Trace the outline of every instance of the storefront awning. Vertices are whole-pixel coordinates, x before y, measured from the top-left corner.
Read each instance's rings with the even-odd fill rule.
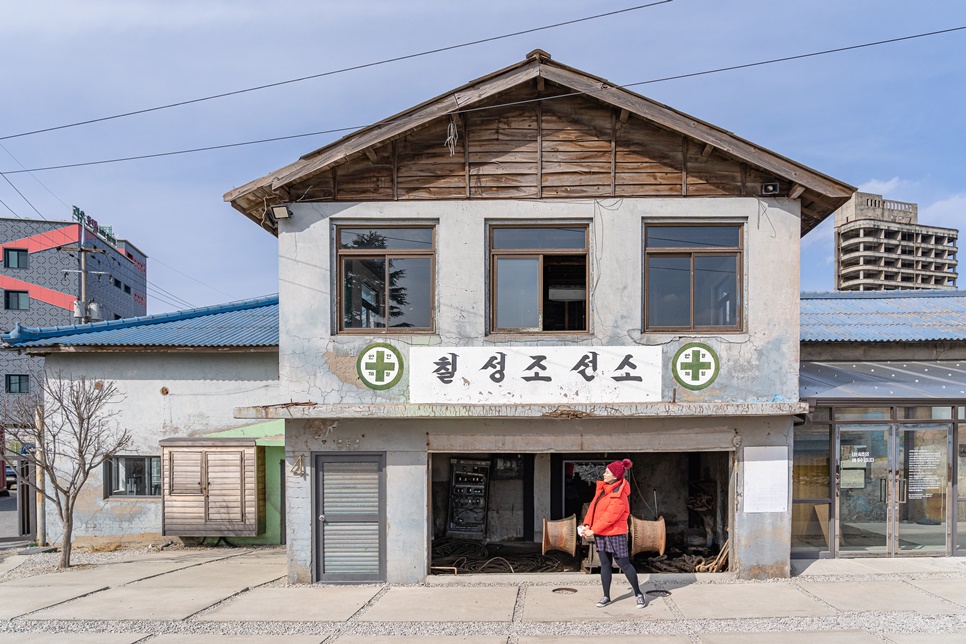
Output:
[[[800,393],[802,400],[893,399],[966,399],[966,361],[905,361],[851,362],[802,362],[800,370]]]

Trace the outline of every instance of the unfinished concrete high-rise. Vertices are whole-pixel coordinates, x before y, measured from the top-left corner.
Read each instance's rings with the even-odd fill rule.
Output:
[[[881,195],[858,192],[834,214],[835,246],[835,286],[838,291],[858,291],[910,289],[955,289],[957,277],[957,229],[919,225],[917,204],[884,199]]]

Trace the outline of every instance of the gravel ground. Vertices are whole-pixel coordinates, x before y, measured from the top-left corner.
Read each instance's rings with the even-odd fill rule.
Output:
[[[566,635],[587,636],[637,634],[668,634],[687,635],[692,642],[701,643],[701,633],[728,632],[766,632],[862,630],[888,643],[888,634],[935,634],[935,643],[966,641],[966,615],[921,615],[911,611],[873,612],[843,612],[827,617],[730,619],[685,619],[670,598],[669,607],[678,619],[652,620],[640,619],[637,611],[629,611],[626,621],[586,621],[524,622],[522,616],[528,588],[559,584],[549,577],[546,581],[520,583],[512,618],[509,622],[367,622],[359,619],[391,588],[399,585],[377,584],[381,590],[346,622],[205,622],[197,618],[234,599],[230,598],[183,621],[33,621],[22,619],[0,622],[0,633],[148,633],[152,636],[161,634],[212,635],[317,635],[331,643],[341,635],[373,636],[377,635],[438,636],[491,635],[508,637],[509,644],[518,644],[518,637],[532,635]],[[857,575],[831,575],[761,581],[742,581],[723,576],[707,583],[738,584],[789,584],[814,600],[827,605],[798,585],[797,581],[911,581],[921,579],[962,579],[966,585],[966,572]],[[1,576],[1,581],[57,571],[58,552],[31,556],[16,568]],[[90,566],[126,560],[153,551],[147,547],[106,552],[75,552],[74,561],[78,566]],[[578,581],[568,578],[566,586],[593,586],[599,584],[597,576]],[[178,551],[192,551],[230,555],[231,551],[222,549],[178,547]],[[299,587],[276,580],[261,587]],[[674,589],[674,582],[661,582],[653,585]],[[502,580],[492,585],[506,585],[509,581]],[[957,605],[932,595],[951,606]]]

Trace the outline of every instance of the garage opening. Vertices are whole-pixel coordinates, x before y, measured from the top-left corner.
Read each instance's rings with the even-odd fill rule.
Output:
[[[649,550],[636,553],[633,560],[639,572],[718,572],[728,570],[727,547],[733,495],[731,488],[733,461],[731,452],[587,453],[559,454],[431,453],[431,484],[432,574],[551,572],[595,572],[600,569],[590,540],[569,537],[572,523],[561,521],[573,516],[580,525],[606,465],[619,458],[630,458],[635,464],[627,475],[632,516],[647,523],[663,519],[664,554],[655,551],[655,542],[649,542]],[[557,547],[545,552],[543,519],[547,519],[551,545]],[[575,543],[572,556],[565,545]]]

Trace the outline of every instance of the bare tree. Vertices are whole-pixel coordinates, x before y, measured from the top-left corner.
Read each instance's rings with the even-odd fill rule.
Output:
[[[63,529],[60,568],[70,567],[74,512],[77,500],[91,473],[131,442],[130,432],[119,425],[117,418],[118,410],[112,406],[123,399],[113,381],[97,380],[82,376],[75,379],[63,372],[45,373],[31,380],[39,385],[34,392],[26,396],[7,397],[3,416],[7,436],[28,447],[20,455],[44,474],[45,484],[34,487],[56,507]]]

